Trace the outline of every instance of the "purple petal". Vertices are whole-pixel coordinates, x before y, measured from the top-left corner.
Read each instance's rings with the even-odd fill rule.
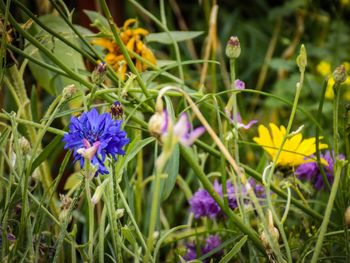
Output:
[[[183,145],[187,146],[191,146],[195,141],[195,140],[203,134],[206,130],[203,126],[199,127],[198,127],[191,132],[187,134],[184,134],[181,138],[180,136],[180,141]]]

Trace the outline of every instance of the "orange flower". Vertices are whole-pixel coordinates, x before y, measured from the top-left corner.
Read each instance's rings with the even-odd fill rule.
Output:
[[[149,32],[142,28],[135,28],[136,20],[134,19],[127,19],[121,29],[120,37],[123,43],[129,51],[131,51],[137,54],[143,58],[147,63],[144,62],[138,59],[130,53],[130,56],[138,71],[141,72],[145,70],[149,67],[149,64],[156,65],[156,59],[153,53],[142,41],[145,36],[149,34]],[[92,41],[93,44],[103,47],[107,50],[104,60],[108,64],[114,69],[119,77],[124,81],[128,70],[128,66],[124,57],[119,47],[112,38],[98,38]]]

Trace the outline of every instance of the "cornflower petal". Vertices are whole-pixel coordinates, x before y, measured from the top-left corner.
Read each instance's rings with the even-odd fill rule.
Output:
[[[108,171],[104,165],[105,157],[109,156],[116,160],[116,155],[124,155],[123,147],[130,141],[126,137],[126,133],[120,129],[122,121],[112,119],[111,115],[108,113],[99,114],[96,109],[93,109],[88,112],[84,112],[80,117],[72,117],[69,127],[69,132],[64,135],[63,140],[65,143],[65,149],[71,149],[73,152],[74,162],[79,161],[82,168],[84,165],[84,159],[88,158],[93,165],[97,165],[98,167],[97,173],[104,174],[108,173]]]

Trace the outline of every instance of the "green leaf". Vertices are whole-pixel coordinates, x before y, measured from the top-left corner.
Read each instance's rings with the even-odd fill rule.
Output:
[[[151,137],[150,137],[140,141],[133,140],[128,146],[125,156],[119,157],[118,156],[119,160],[117,164],[117,170],[119,171],[119,175],[121,175],[124,169],[127,165],[129,161],[133,160],[137,153],[143,148],[147,145],[155,140],[155,138]]]
[[[43,150],[39,155],[34,161],[31,169],[31,173],[52,154],[53,151],[57,150],[58,145],[61,143],[62,137],[61,135],[57,135]]]
[[[4,144],[5,143],[7,142],[9,134],[10,134],[10,129],[6,128],[5,127],[4,132],[3,130],[0,134],[0,148],[2,148]]]
[[[203,33],[203,31],[170,31],[171,36],[173,37],[174,41],[179,42],[189,40],[197,37]],[[173,41],[167,32],[163,32],[159,33],[150,33],[150,34],[146,36],[146,41],[149,42],[156,42],[164,44],[169,44],[173,43]]]
[[[91,22],[92,22],[92,26],[94,26],[101,30],[99,31],[104,31],[109,29],[109,25],[108,21],[103,15],[98,12],[89,10],[84,10],[84,12],[88,17]]]
[[[133,231],[127,226],[125,226],[121,228],[122,232],[122,234],[125,238],[125,239],[129,241],[132,246],[135,246],[137,244],[136,240],[134,236],[134,231]]]
[[[235,246],[219,261],[219,263],[223,263],[232,262],[231,259],[240,251],[242,247],[246,242],[248,238],[248,236],[246,235],[238,242],[237,242]]]
[[[52,54],[64,64],[77,73],[86,71],[86,70],[82,55],[78,52],[65,44],[48,33],[35,24],[31,28],[30,33],[40,41],[44,45],[51,50]],[[67,77],[58,74],[44,68],[34,63],[29,62],[29,67],[34,77],[41,86],[49,93],[53,95],[60,94],[65,86],[72,84],[74,84],[78,87],[82,86],[79,83]],[[50,15],[46,15],[39,18],[42,22],[63,36],[68,40],[77,46],[79,46],[79,42],[77,37],[73,31],[68,27],[62,18]],[[27,43],[27,47],[25,48],[24,52],[31,56],[48,64],[55,66],[55,64],[46,56],[30,43]],[[87,76],[80,74],[82,78],[87,80]]]
[[[164,200],[163,201],[168,198],[174,187],[176,182],[176,178],[179,172],[179,164],[180,154],[179,147],[180,146],[176,145],[173,150],[172,154],[168,160],[164,170],[164,173],[168,175],[166,179],[161,181],[161,200]],[[166,102],[167,106],[167,110],[169,114],[170,118],[174,119],[175,118],[175,114],[172,105],[171,100],[167,97],[165,97]]]

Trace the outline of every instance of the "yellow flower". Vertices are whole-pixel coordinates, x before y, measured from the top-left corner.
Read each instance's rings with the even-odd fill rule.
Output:
[[[142,40],[149,32],[142,28],[135,28],[136,20],[134,19],[127,19],[121,29],[120,37],[123,43],[129,51],[133,51],[140,56],[146,61],[150,64],[156,65],[156,59],[152,51],[144,44]],[[92,41],[93,44],[98,45],[106,49],[107,53],[104,59],[106,63],[110,65],[116,72],[119,77],[124,81],[128,70],[128,66],[124,57],[118,45],[114,42],[113,38],[98,38]],[[130,53],[132,60],[135,65],[137,70],[141,72],[147,69],[149,65],[137,59]]]
[[[331,67],[330,63],[325,61],[321,61],[317,66],[316,69],[322,76],[326,76],[330,74],[331,74]]]
[[[288,138],[283,146],[282,150],[277,161],[277,164],[283,166],[297,166],[301,164],[306,162],[313,161],[313,159],[306,159],[306,157],[309,157],[316,152],[316,138],[314,137],[303,140],[302,134],[298,133]],[[258,129],[259,137],[254,137],[253,140],[258,144],[269,154],[272,159],[274,159],[278,151],[281,146],[283,138],[286,133],[286,128],[281,125],[279,129],[274,123],[269,123],[270,131],[264,125],[259,125]],[[319,149],[324,149],[329,147],[325,144],[320,143]]]

